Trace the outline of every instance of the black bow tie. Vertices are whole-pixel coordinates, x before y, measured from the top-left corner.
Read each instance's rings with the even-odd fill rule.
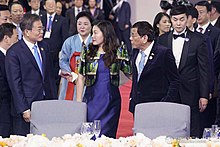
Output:
[[[178,34],[173,34],[173,38],[176,39],[179,37],[185,38],[185,33],[181,33],[183,34],[180,34],[176,35]]]

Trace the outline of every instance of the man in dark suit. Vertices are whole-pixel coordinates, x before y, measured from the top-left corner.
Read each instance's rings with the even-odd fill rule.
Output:
[[[87,8],[83,7],[83,0],[75,0],[75,6],[72,8],[66,11],[66,16],[69,26],[69,36],[71,36],[77,34],[76,23],[76,17],[78,14],[79,13],[83,11],[86,11],[86,9]]]
[[[120,0],[116,6],[112,9],[112,14],[114,15],[110,15],[109,18],[113,20],[113,24],[115,29],[115,31],[118,37],[120,42],[124,42],[127,48],[129,54],[130,56],[132,54],[132,50],[131,43],[129,39],[131,23],[130,21],[131,15],[131,10],[130,5],[127,1],[121,0]]]
[[[130,95],[130,102],[129,111],[134,114],[135,106],[140,103],[153,102],[158,102],[162,101],[167,102],[177,102],[177,97],[179,84],[179,78],[172,50],[160,45],[156,44],[154,41],[154,34],[152,26],[148,22],[144,21],[139,21],[141,22],[137,22],[132,26],[130,39],[132,44],[133,49],[132,68],[132,89]]]
[[[217,49],[217,45],[220,40],[218,39],[220,35],[220,29],[219,29],[211,24],[209,18],[210,18],[211,6],[209,2],[207,1],[200,1],[194,5],[197,10],[199,15],[198,16],[198,21],[197,19],[198,26],[196,29],[196,31],[201,33],[208,37],[211,41],[212,49],[212,54],[214,54]],[[215,88],[214,93],[211,93],[209,97],[209,103],[206,109],[203,113],[201,113],[202,130],[207,127],[211,127],[211,125],[215,123],[216,115],[216,108],[217,98],[216,89],[218,88]],[[209,79],[216,82],[214,83],[218,83],[217,82],[215,77],[212,77],[215,79]],[[216,65],[214,63],[214,69]],[[213,58],[212,61],[213,63]],[[215,87],[217,87],[216,85]]]
[[[13,133],[19,135],[27,135],[30,131],[30,122],[29,124],[31,118],[30,114],[31,104],[35,101],[50,99],[57,99],[54,76],[48,45],[44,42],[41,42],[43,38],[43,26],[40,19],[38,15],[32,14],[26,14],[22,20],[21,25],[21,29],[24,35],[23,39],[13,45],[7,52],[5,60],[5,65],[6,73],[9,85],[13,96],[11,104],[12,105],[13,125]]]
[[[44,15],[46,15],[46,12],[45,11],[40,9],[40,4],[41,0],[28,0],[28,3],[31,8],[31,11],[29,11],[25,14],[36,14],[41,17]]]
[[[212,9],[210,15],[210,20],[213,26],[220,28],[220,0],[211,0],[211,3],[210,3],[212,7]]]
[[[59,67],[59,53],[62,47],[63,42],[65,41],[68,36],[68,26],[67,22],[65,18],[56,14],[56,1],[54,0],[46,0],[45,3],[45,8],[47,13],[41,17],[41,21],[42,21],[44,27],[46,28],[44,32],[44,42],[45,40],[48,44],[50,49],[50,53],[52,57],[53,65],[53,69],[55,73],[55,75],[57,90],[57,92],[59,87],[60,81],[60,77],[58,74],[60,68]]]
[[[202,112],[206,109],[208,102],[209,89],[210,65],[209,55],[206,40],[203,36],[197,33],[192,32],[186,27],[187,23],[187,17],[186,8],[183,6],[178,6],[173,8],[172,8],[170,12],[172,24],[174,30],[159,37],[158,39],[158,43],[166,46],[172,49],[174,54],[176,63],[178,68],[178,74],[179,72],[181,82],[179,90],[179,96],[182,104],[190,105],[191,110],[191,130],[190,134],[193,136],[200,137],[200,112]]]
[[[9,137],[12,132],[11,133],[12,126],[11,109],[11,92],[8,83],[5,70],[5,58],[6,52],[10,46],[16,42],[18,38],[17,37],[17,33],[16,28],[13,24],[7,23],[5,23],[0,26],[0,119],[0,136],[5,137]]]

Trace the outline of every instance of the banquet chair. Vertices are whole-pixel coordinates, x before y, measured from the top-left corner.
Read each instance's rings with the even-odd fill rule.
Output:
[[[32,103],[31,110],[31,114],[30,133],[33,134],[39,134],[37,135],[45,134],[50,139],[53,137],[60,137],[66,134],[69,134],[80,133],[82,122],[85,122],[87,118],[87,107],[86,103],[82,103],[73,101],[59,100],[49,100],[45,101],[37,101]]]
[[[164,102],[152,102],[150,103],[143,103],[136,105],[135,109],[134,120],[134,125],[133,132],[134,134],[138,133],[142,133],[146,136],[152,139],[153,139],[159,136],[167,136],[175,138],[180,137],[189,137],[190,135],[190,107],[186,105],[174,103]]]

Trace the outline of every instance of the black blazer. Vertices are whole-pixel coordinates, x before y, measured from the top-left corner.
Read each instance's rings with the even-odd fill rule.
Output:
[[[220,18],[219,16],[214,26],[218,28],[220,28]]]
[[[132,68],[132,87],[130,95],[130,102],[129,111],[133,113],[134,113],[135,105],[140,103],[165,101],[174,102],[179,101],[175,98],[177,98],[179,83],[179,78],[173,54],[171,50],[163,46],[158,45],[155,43],[151,51],[147,61],[145,65],[139,80],[137,82],[138,73],[137,68],[135,63],[136,61],[137,56],[139,52],[139,49],[133,49]]]
[[[58,54],[62,47],[62,45],[65,40],[68,36],[68,26],[67,22],[65,18],[56,14],[55,13],[55,17],[54,17],[51,30],[52,30],[51,35],[49,39],[45,38],[44,40],[49,44],[50,52],[54,52],[57,57],[56,56],[56,60],[58,60]],[[47,26],[47,16],[46,14],[42,16],[41,19],[42,22],[44,27],[46,28]],[[45,35],[46,30],[45,28],[44,35]]]
[[[47,99],[57,99],[54,74],[52,70],[52,62],[50,56],[49,49],[48,45],[44,42],[38,42],[38,46],[40,50],[42,59],[42,66],[43,76],[32,53],[28,47],[22,39],[13,45],[7,52],[5,60],[5,65],[6,73],[9,85],[13,96],[12,101],[12,115],[19,115],[26,110],[31,108],[32,102]]]
[[[1,102],[4,98],[4,102],[5,101],[8,103],[10,103],[11,95],[11,93],[8,83],[5,70],[5,56],[0,50],[0,108],[1,106]]]
[[[220,35],[220,29],[214,26],[210,23],[206,29],[204,34],[210,37],[211,42],[213,50],[213,54],[214,53],[217,47],[218,41],[218,39]]]
[[[130,6],[128,2],[123,2],[121,7],[117,12],[116,10],[115,16],[115,20],[118,16],[118,22],[119,28],[122,32],[123,31],[126,29],[125,26],[126,24],[130,26],[129,27],[131,26],[131,21],[130,23],[131,15],[131,10]]]
[[[197,33],[192,32],[188,29],[187,28],[186,38],[184,44],[180,61],[180,64],[178,70],[180,77],[181,82],[179,90],[179,95],[182,103],[191,106],[198,106],[199,98],[203,97],[204,98],[208,98],[209,92],[210,69],[210,62],[207,44],[206,39],[201,35]],[[158,43],[159,43],[166,46],[172,49],[173,32],[170,32],[163,35],[158,38]]]

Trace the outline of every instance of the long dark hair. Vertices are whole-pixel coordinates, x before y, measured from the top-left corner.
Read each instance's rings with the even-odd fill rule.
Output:
[[[112,25],[109,21],[103,20],[99,21],[96,21],[93,26],[97,26],[101,31],[103,34],[104,39],[103,42],[103,49],[105,53],[104,57],[103,58],[105,66],[110,67],[116,60],[117,49],[119,48],[119,42],[115,33],[114,29]],[[90,44],[89,46],[89,50],[90,50],[88,54],[88,58],[94,58],[97,52],[99,47],[96,45]]]
[[[153,24],[153,28],[155,33],[155,36],[158,37],[160,32],[159,33],[159,28],[157,26],[161,20],[163,16],[167,17],[169,20],[171,24],[171,21],[170,17],[167,13],[161,12],[160,12],[155,16]]]

